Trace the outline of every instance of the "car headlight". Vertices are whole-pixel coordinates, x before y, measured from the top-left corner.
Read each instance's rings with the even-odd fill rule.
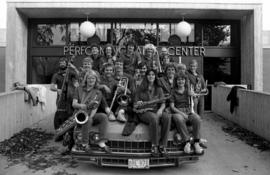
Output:
[[[97,143],[100,139],[99,133],[94,132],[90,132],[89,135],[89,139],[91,144],[93,144]]]

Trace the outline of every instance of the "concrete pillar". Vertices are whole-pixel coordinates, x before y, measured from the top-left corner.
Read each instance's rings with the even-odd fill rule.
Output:
[[[27,30],[28,24],[27,19],[23,15],[19,13],[15,7],[15,5],[11,3],[7,3],[7,40],[5,70],[6,68],[5,83],[5,91],[10,91],[10,87],[11,88],[13,83],[18,81],[24,83],[26,83],[27,71],[27,44],[28,28]]]
[[[255,90],[262,91],[263,89],[263,74],[262,63],[263,65],[262,58],[262,14],[261,7],[257,6],[259,7],[254,8],[254,10],[249,12],[247,15],[242,18],[241,23],[241,83],[251,85],[251,88]]]

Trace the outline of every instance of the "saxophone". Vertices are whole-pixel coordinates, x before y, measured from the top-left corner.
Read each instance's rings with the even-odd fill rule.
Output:
[[[149,105],[163,102],[165,100],[169,99],[171,96],[170,95],[162,98],[149,101],[146,101],[141,104],[142,105],[134,104],[133,112],[134,111],[135,113],[139,113],[138,114],[153,110],[155,109],[151,108],[146,108],[145,106]]]
[[[68,131],[73,128],[77,125],[83,125],[88,122],[89,117],[88,113],[84,110],[80,109],[81,110],[78,110],[68,119],[56,130],[55,138],[54,138],[56,141],[63,135]],[[89,98],[88,98],[86,102],[85,102],[87,110],[92,110],[97,108],[99,104],[99,102],[97,99],[98,94],[96,94],[94,98],[95,99]]]

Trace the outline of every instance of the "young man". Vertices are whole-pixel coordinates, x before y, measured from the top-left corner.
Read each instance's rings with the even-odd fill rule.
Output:
[[[123,96],[125,92],[126,90],[126,94],[129,98],[130,97],[127,101],[128,104],[126,105],[130,105],[131,100],[131,96],[135,91],[134,80],[132,76],[124,72],[123,71],[123,64],[120,63],[122,62],[116,62],[115,71],[115,78],[118,82],[124,80],[127,84],[127,88],[124,87],[124,89],[119,89],[119,92],[117,96],[117,99],[120,98],[121,94]],[[121,122],[126,122],[127,115],[125,114],[127,111],[128,110],[133,110],[126,107],[128,106],[121,105],[116,103],[116,110],[117,120]]]
[[[74,70],[70,67],[68,67],[67,59],[63,57],[59,59],[59,71],[53,75],[50,87],[51,90],[57,92],[57,102],[56,100],[57,110],[54,119],[54,129],[58,129],[65,120],[72,114],[73,110],[71,106],[72,101],[70,101],[70,95],[72,96],[73,92],[75,88],[78,84],[78,76]]]
[[[200,93],[207,90],[207,89],[203,75],[199,74],[197,70],[198,68],[198,62],[195,60],[191,60],[189,64],[189,69],[187,72],[187,73],[191,88],[193,88],[194,92],[196,93]],[[203,115],[204,111],[204,96],[198,96],[193,98],[194,100],[194,111],[201,116]]]
[[[111,106],[112,100],[113,100],[114,92],[116,91],[118,82],[115,80],[114,75],[114,65],[111,63],[105,63],[104,66],[104,71],[102,77],[101,75],[101,79],[100,83],[99,88],[102,92],[103,93],[105,98],[108,105]],[[116,118],[110,117],[109,120],[113,121]]]
[[[170,54],[169,56],[168,49],[166,47],[162,47],[161,49],[160,58],[159,58],[161,63],[162,69],[162,71],[165,71],[166,67],[171,61]]]
[[[93,61],[92,68],[92,69],[97,71],[98,72],[102,72],[102,69],[103,65],[105,62],[103,58],[100,53],[100,47],[97,45],[95,44],[91,46],[91,56],[90,56]]]
[[[91,57],[85,57],[83,60],[83,64],[81,69],[79,73],[79,82],[81,83],[83,80],[86,73],[94,69],[92,69],[93,65],[93,61]],[[100,76],[99,72],[94,70],[95,72],[96,74],[97,72],[98,77],[98,81],[100,80]]]
[[[129,41],[126,46],[126,52],[122,53],[118,59],[122,62],[123,62],[123,66],[124,72],[132,75],[134,73],[134,69],[139,62],[141,62],[141,58],[139,53],[135,51],[136,49],[136,45],[133,41]]]

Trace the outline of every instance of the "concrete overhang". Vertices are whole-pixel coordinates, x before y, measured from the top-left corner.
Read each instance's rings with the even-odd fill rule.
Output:
[[[146,19],[179,19],[179,21],[184,15],[185,19],[226,19],[239,20],[250,12],[252,11],[247,10],[219,10],[187,9],[148,9],[144,8],[136,9],[123,9],[119,8],[109,9],[102,8],[98,9],[84,8],[34,8],[36,9],[28,8],[21,8],[17,10],[24,15],[29,18],[85,18],[88,14],[90,18],[104,18],[108,19],[113,18],[134,18],[139,19],[137,18]]]
[[[228,19],[239,20],[243,17],[252,12],[254,8],[261,7],[261,3],[213,3],[202,2],[182,1],[176,1],[172,0],[168,1],[148,1],[141,1],[137,0],[131,1],[123,1],[119,0],[111,1],[98,0],[86,1],[81,0],[79,1],[32,1],[34,0],[20,2],[22,1],[9,1],[8,4],[14,7],[27,18],[84,18],[88,15],[91,18],[119,18],[164,19],[181,19],[183,16],[187,19]]]

